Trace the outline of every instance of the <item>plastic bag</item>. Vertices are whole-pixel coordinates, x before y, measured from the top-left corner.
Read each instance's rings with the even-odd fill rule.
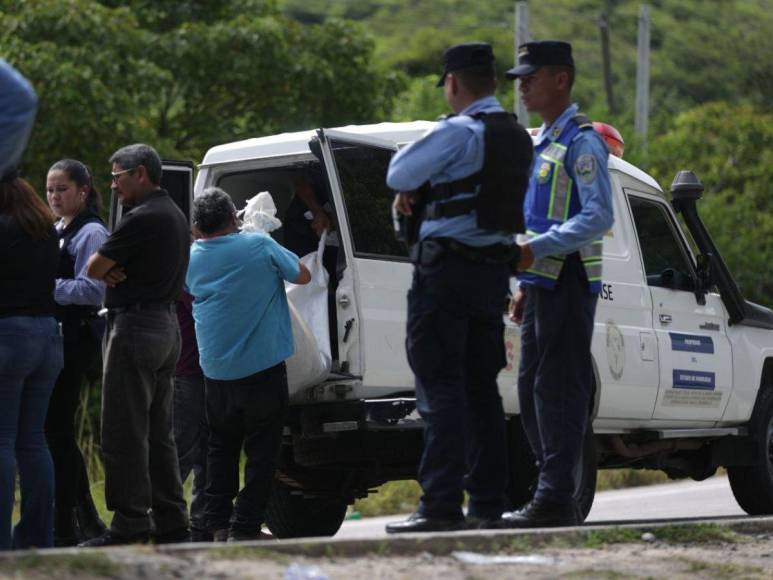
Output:
[[[272,197],[269,192],[264,191],[251,198],[247,201],[244,209],[240,210],[237,214],[242,220],[241,230],[245,232],[251,232],[268,233],[281,227],[282,223],[279,219],[275,217],[277,209]]]
[[[331,369],[331,354],[328,312],[328,284],[329,276],[322,262],[327,232],[323,232],[316,251],[308,254],[300,260],[311,272],[311,281],[305,285],[296,285],[286,281],[285,285],[287,297],[291,307],[295,353],[287,361],[288,385],[291,396],[301,389],[318,383],[326,379]],[[314,345],[310,342],[309,337],[313,338]]]

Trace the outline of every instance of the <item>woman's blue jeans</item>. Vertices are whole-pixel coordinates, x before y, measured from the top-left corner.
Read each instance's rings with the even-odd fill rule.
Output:
[[[53,317],[15,316],[0,318],[0,550],[49,547],[53,545],[54,472],[44,433],[44,424],[53,387],[63,365],[63,350],[58,324]],[[11,533],[16,473],[18,468],[21,489],[21,519]]]

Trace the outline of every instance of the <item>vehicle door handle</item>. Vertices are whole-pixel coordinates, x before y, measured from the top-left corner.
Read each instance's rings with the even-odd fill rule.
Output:
[[[661,324],[670,324],[672,321],[672,316],[668,314],[660,314],[659,316],[659,320]]]

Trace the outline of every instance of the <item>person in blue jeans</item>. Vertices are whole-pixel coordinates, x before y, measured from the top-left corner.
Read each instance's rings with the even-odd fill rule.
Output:
[[[37,98],[30,84],[4,60],[0,59],[0,270],[3,274],[0,278],[0,551],[12,548],[47,547],[53,545],[53,518],[54,478],[52,461],[47,446],[43,428],[51,392],[63,364],[62,341],[55,318],[53,293],[59,253],[58,238],[53,226],[53,216],[27,182],[19,178],[15,168],[23,152],[33,124],[37,106]],[[12,533],[11,526],[17,469],[21,484],[21,518]]]
[[[11,175],[0,178],[0,271],[4,272],[0,280],[0,550],[53,546],[54,471],[44,433],[44,426],[50,395],[63,364],[63,347],[58,324],[55,318],[53,292],[59,257],[58,238],[53,226],[53,216],[25,180]],[[17,469],[21,484],[21,518],[11,534],[11,522],[14,503],[15,480]]]

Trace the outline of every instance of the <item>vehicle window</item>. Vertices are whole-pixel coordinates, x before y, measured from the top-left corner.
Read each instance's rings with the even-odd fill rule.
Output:
[[[673,223],[662,204],[631,196],[629,200],[642,254],[647,281],[650,286],[658,286],[683,290],[693,290],[692,270],[683,245],[676,232]]]
[[[391,214],[393,193],[386,184],[387,169],[393,152],[391,150],[342,142],[337,140],[330,140],[351,231],[354,255],[361,257],[393,258],[398,259],[407,257],[407,251],[404,245],[395,239]]]
[[[263,191],[269,191],[277,209],[276,215],[282,222],[282,227],[271,232],[271,236],[279,243],[302,255],[317,248],[314,241],[299,253],[299,248],[292,247],[292,234],[296,229],[307,230],[308,238],[313,236],[309,225],[301,224],[296,228],[295,220],[305,221],[303,217],[305,207],[299,211],[292,211],[298,202],[294,203],[294,190],[300,177],[314,170],[321,172],[321,166],[317,163],[306,163],[274,168],[249,170],[222,175],[217,182],[217,186],[225,190],[232,198],[238,211],[243,209],[250,198]],[[326,196],[326,191],[321,193]]]

